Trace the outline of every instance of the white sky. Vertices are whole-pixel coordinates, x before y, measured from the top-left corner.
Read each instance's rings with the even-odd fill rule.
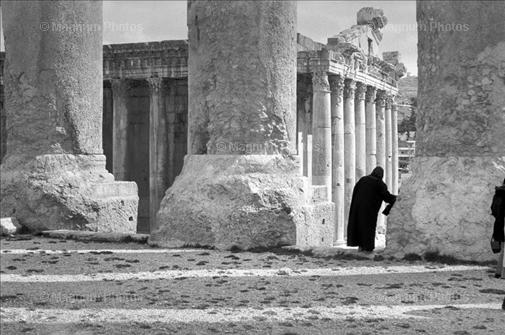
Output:
[[[298,32],[319,42],[326,43],[327,38],[351,26],[356,23],[356,12],[363,7],[373,7],[383,9],[388,20],[388,24],[383,31],[384,38],[381,44],[381,51],[398,51],[409,72],[417,73],[417,42],[416,15],[416,5],[414,0],[392,1],[334,1],[298,1]],[[115,43],[127,43],[187,38],[186,13],[186,1],[166,1],[104,1],[104,44]],[[3,50],[3,40],[0,49]]]

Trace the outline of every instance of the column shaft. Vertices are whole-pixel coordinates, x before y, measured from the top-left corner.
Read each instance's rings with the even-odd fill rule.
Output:
[[[358,82],[356,87],[355,100],[355,119],[356,153],[356,182],[358,179],[366,175],[366,126],[365,103],[366,85]]]
[[[341,76],[330,76],[331,100],[332,139],[332,200],[335,204],[335,228],[336,244],[341,245],[345,243],[345,224],[346,220],[344,212],[345,204],[345,186],[344,163],[344,109],[343,100],[344,78]]]
[[[377,93],[376,102],[376,159],[377,165],[381,167],[386,171],[386,139],[385,108],[385,101],[386,97],[384,91],[379,90]]]
[[[398,145],[398,114],[397,105],[393,102],[391,112],[392,110],[392,179],[392,188],[391,192],[396,195],[398,194],[399,176],[399,168]]]
[[[347,78],[345,81],[344,96],[344,163],[345,185],[345,205],[344,210],[346,222],[347,222],[351,200],[352,200],[352,194],[355,183],[356,170],[356,153],[355,130],[355,110],[354,106],[356,82]]]
[[[25,228],[34,232],[57,229],[84,230],[107,232],[135,232],[138,201],[136,184],[129,182],[115,182],[112,174],[108,173],[102,147],[103,99],[102,18],[102,1],[9,1],[1,3],[3,18],[2,26],[5,39],[5,102],[7,129],[7,153],[0,167],[0,211],[4,217],[14,216]]]
[[[128,180],[127,171],[127,139],[128,119],[127,100],[128,98],[129,84],[128,80],[114,79],[111,84],[113,100],[113,155],[112,172],[116,180]]]
[[[149,127],[149,192],[150,197],[149,212],[149,227],[151,232],[156,226],[156,215],[163,197],[166,185],[167,173],[165,170],[166,153],[167,149],[165,112],[163,100],[164,96],[164,89],[163,79],[158,77],[152,77],[148,79],[150,91],[150,104]]]
[[[313,131],[312,148],[312,185],[322,185],[326,187],[326,195],[327,201],[331,201],[331,111],[331,105],[330,88],[327,74],[317,72],[313,74],[313,112],[312,127]]]
[[[377,166],[376,153],[377,142],[376,123],[376,105],[375,101],[376,97],[376,90],[373,86],[368,86],[366,94],[366,157],[366,174],[368,174]]]
[[[385,138],[386,148],[385,152],[386,156],[386,165],[385,169],[386,183],[389,189],[392,189],[393,176],[392,165],[392,144],[393,140],[392,117],[392,96],[388,96],[387,98],[385,110]]]

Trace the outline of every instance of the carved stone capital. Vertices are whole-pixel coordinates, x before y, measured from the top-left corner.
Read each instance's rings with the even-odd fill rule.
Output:
[[[149,85],[149,87],[151,94],[157,94],[159,93],[162,86],[163,82],[162,78],[158,77],[150,77],[146,79]]]
[[[395,96],[391,95],[388,94],[386,97],[386,102],[385,100],[386,105],[386,109],[391,109],[394,104],[394,100]]]
[[[375,102],[376,98],[377,89],[375,87],[371,86],[367,86],[366,95],[366,97],[365,98],[367,103],[371,103]]]
[[[385,106],[385,104],[387,96],[386,97],[386,92],[382,90],[378,90],[376,96],[376,102],[378,106],[383,107]]]
[[[350,79],[345,79],[344,95],[344,99],[354,99],[354,96],[356,88],[356,83],[354,80]]]
[[[312,76],[312,80],[313,92],[318,91],[330,91],[330,86],[327,73],[322,71],[316,71],[318,72],[313,72]]]
[[[358,82],[356,84],[355,98],[357,101],[361,101],[365,100],[365,96],[367,88],[367,87],[364,83]]]

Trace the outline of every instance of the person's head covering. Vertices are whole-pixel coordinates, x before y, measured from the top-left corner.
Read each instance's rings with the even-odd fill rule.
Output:
[[[384,173],[383,167],[377,166],[372,172],[370,175],[379,179],[383,179]]]

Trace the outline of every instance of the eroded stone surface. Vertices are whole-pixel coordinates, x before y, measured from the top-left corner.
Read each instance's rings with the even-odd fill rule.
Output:
[[[310,197],[305,178],[299,177],[299,161],[279,155],[188,155],[185,160],[185,164],[181,174],[167,191],[160,207],[157,218],[158,226],[151,235],[150,243],[167,247],[179,247],[186,244],[212,245],[224,249],[236,246],[244,249],[261,246],[288,245],[295,244],[296,225],[305,221],[306,209]]]
[[[41,155],[30,161],[21,167],[14,156],[9,157],[1,166],[2,183],[1,188],[1,201],[2,215],[16,217],[22,225],[34,231],[39,231],[51,229],[63,229],[88,230],[106,232],[136,232],[138,198],[136,184],[131,182],[115,182],[113,175],[107,172],[105,168],[105,155]]]
[[[481,260],[492,260],[496,258],[490,251],[489,240],[492,233],[493,218],[490,214],[490,204],[494,191],[494,180],[500,180],[505,174],[505,157],[493,159],[488,157],[420,157],[414,159],[413,174],[402,186],[399,199],[388,218],[387,241],[387,249],[399,256],[410,253],[423,254],[431,251],[466,259]]]
[[[128,182],[115,183],[113,177],[105,168],[105,157],[102,153],[102,3],[92,1],[53,1],[49,2],[30,1],[2,3],[5,33],[6,59],[4,69],[6,121],[7,125],[7,153],[1,164],[1,183],[0,206],[3,215],[16,217],[21,224],[34,231],[65,228],[101,231],[134,232],[136,227],[138,197],[136,184]]]
[[[418,9],[419,39],[419,99],[417,129],[416,157],[412,165],[413,175],[400,189],[398,200],[388,220],[387,239],[387,250],[398,255],[412,252],[421,254],[428,251],[433,251],[463,259],[478,260],[490,260],[494,258],[489,246],[492,224],[489,208],[495,185],[500,184],[505,175],[505,97],[505,74],[503,66],[505,62],[505,43],[503,39],[505,2],[469,2],[462,6],[453,2],[418,1]]]

